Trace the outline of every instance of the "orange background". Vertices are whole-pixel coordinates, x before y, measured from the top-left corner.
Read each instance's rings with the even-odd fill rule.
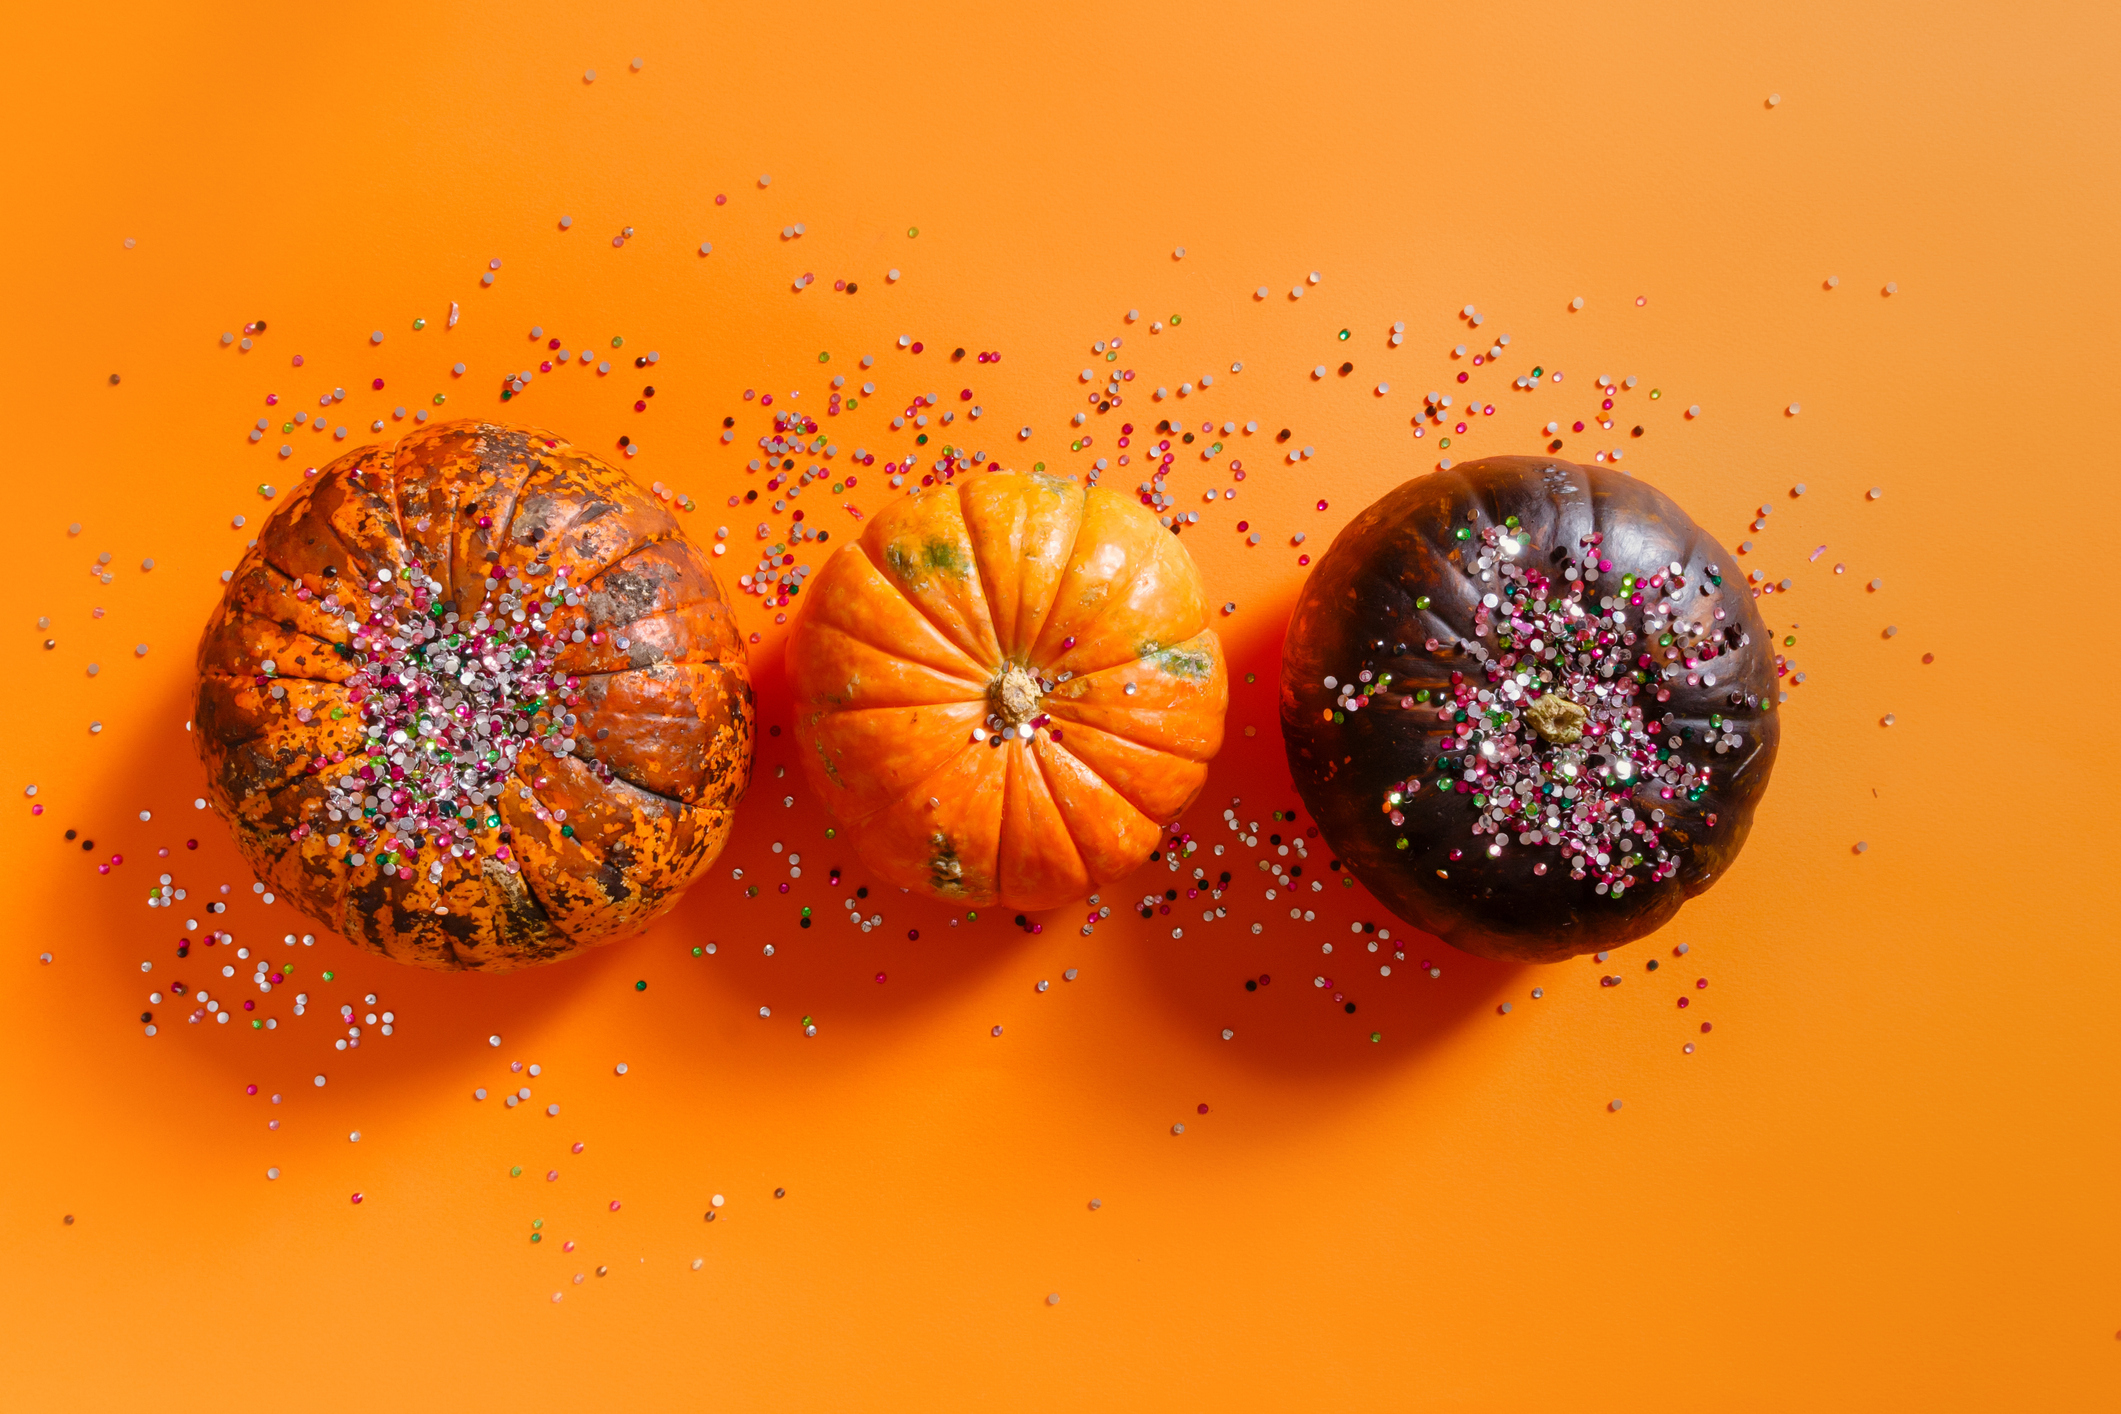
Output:
[[[0,956],[0,1351],[9,1408],[1412,1409],[2113,1408],[2121,1390],[2113,750],[2114,637],[2102,556],[2111,507],[2120,107],[2113,6],[808,6],[13,6],[0,229],[14,620],[4,637],[7,939]],[[912,393],[973,387],[987,414],[956,441],[1074,471],[1102,452],[1067,449],[1092,340],[1122,334],[1132,417],[1258,418],[1236,506],[1198,499],[1225,478],[1183,458],[1171,479],[1234,656],[1231,738],[1188,828],[1291,806],[1271,687],[1298,552],[1439,454],[1409,431],[1421,392],[1455,385],[1451,345],[1509,332],[1510,354],[1465,387],[1496,403],[1451,454],[1534,450],[1541,422],[1585,415],[1596,374],[1639,375],[1607,444],[1791,592],[1761,602],[1796,663],[1778,772],[1739,867],[1668,929],[1600,964],[1500,967],[1418,939],[1390,980],[1348,954],[1348,923],[1379,912],[1332,874],[1310,925],[1263,901],[1248,850],[1223,923],[1132,916],[1160,866],[1105,891],[1115,915],[1088,938],[1064,909],[1037,936],[893,895],[867,936],[836,905],[861,879],[772,738],[724,861],[653,933],[553,968],[499,978],[415,973],[324,939],[290,954],[200,792],[185,724],[195,635],[266,503],[333,447],[276,421],[338,384],[351,448],[397,404],[489,417],[536,324],[579,346],[662,353],[644,415],[633,368],[543,376],[506,414],[550,427],[700,499],[694,533],[732,526],[731,585],[759,517],[723,509],[764,422],[744,387],[804,393],[873,352],[878,396],[832,426],[841,445],[904,452],[885,423]],[[211,978],[171,937],[226,882],[236,940],[294,960],[313,1009],[274,1030],[137,1022],[150,987]],[[785,722],[778,624],[745,600],[765,722]],[[335,1053],[336,1007],[373,992],[397,1033]],[[543,1067],[531,1106],[472,1102],[514,1059]],[[1352,1018],[1309,985],[1334,940]],[[1286,425],[1317,458],[1291,469],[1263,434]],[[190,898],[167,913],[141,903],[165,868]],[[1180,405],[1145,395],[1207,371],[1216,387]],[[248,354],[217,341],[257,317],[270,326]],[[1511,391],[1533,363],[1570,381]]]

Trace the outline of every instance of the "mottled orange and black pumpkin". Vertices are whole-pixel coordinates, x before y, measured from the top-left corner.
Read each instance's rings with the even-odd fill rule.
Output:
[[[1626,943],[1661,926],[1736,859],[1769,776],[1780,737],[1772,649],[1756,605],[1717,544],[1662,493],[1613,469],[1503,456],[1411,480],[1354,518],[1314,569],[1289,624],[1284,652],[1281,716],[1289,763],[1301,796],[1344,866],[1400,917],[1468,951],[1543,962]]]
[[[809,587],[786,657],[804,768],[867,864],[890,883],[957,903],[1031,910],[1063,905],[1140,866],[1205,783],[1208,762],[1220,747],[1227,696],[1224,659],[1190,555],[1134,498],[1051,475],[994,470],[915,490],[872,517],[862,537],[829,559]]]
[[[723,846],[753,759],[753,708],[743,643],[708,566],[667,509],[623,475],[549,433],[463,421],[419,430],[395,444],[349,452],[293,492],[271,515],[233,576],[200,644],[194,727],[214,806],[230,820],[240,850],[271,888],[324,925],[395,959],[435,968],[505,970],[547,961],[639,929],[668,909]]]

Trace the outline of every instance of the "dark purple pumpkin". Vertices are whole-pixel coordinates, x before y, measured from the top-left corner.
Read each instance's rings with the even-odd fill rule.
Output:
[[[1499,457],[1406,482],[1356,517],[1317,564],[1294,610],[1284,650],[1281,712],[1289,764],[1301,796],[1342,865],[1400,917],[1470,953],[1545,962],[1624,944],[1662,926],[1736,860],[1771,770],[1779,737],[1772,646],[1755,604],[1727,554],[1666,495],[1615,470],[1528,457]]]

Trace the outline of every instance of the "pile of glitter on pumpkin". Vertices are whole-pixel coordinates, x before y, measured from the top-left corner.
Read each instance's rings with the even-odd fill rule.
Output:
[[[534,739],[560,757],[573,751],[573,718],[557,700],[573,683],[551,666],[563,643],[586,636],[580,622],[570,634],[551,624],[557,608],[582,602],[561,567],[543,590],[524,577],[544,570],[539,565],[487,580],[480,608],[467,620],[441,599],[441,586],[416,565],[396,574],[381,569],[368,586],[372,607],[367,619],[328,596],[322,607],[342,614],[357,670],[347,681],[349,699],[361,713],[366,749],[343,766],[329,767],[328,818],[350,821],[345,835],[329,834],[326,842],[359,868],[371,853],[385,875],[411,874],[424,843],[459,859],[475,853],[474,831],[500,828],[495,800],[510,784],[516,758]],[[503,834],[492,852],[512,872],[520,868]],[[444,865],[435,857],[427,871],[438,878]]]
[[[1649,882],[1674,876],[1680,860],[1662,845],[1663,808],[1635,809],[1645,791],[1662,800],[1698,801],[1710,785],[1710,770],[1681,760],[1680,748],[1693,731],[1658,733],[1638,699],[1653,678],[1687,673],[1689,684],[1716,685],[1711,661],[1730,650],[1720,629],[1680,622],[1675,599],[1687,582],[1678,562],[1646,577],[1622,574],[1617,593],[1599,594],[1594,581],[1612,565],[1599,557],[1600,533],[1582,536],[1583,565],[1565,564],[1565,581],[1514,562],[1526,547],[1515,517],[1480,531],[1479,578],[1502,581],[1475,606],[1474,637],[1454,644],[1482,665],[1476,673],[1451,672],[1447,700],[1438,692],[1437,718],[1450,736],[1434,761],[1438,787],[1474,797],[1473,835],[1489,838],[1486,854],[1499,858],[1509,844],[1553,847],[1569,865],[1572,880],[1596,879],[1596,893],[1616,897],[1641,880],[1630,872],[1647,865]],[[1389,687],[1390,678],[1364,671],[1357,682],[1340,684],[1340,711],[1359,711]],[[1396,827],[1406,823],[1400,807],[1423,783],[1412,777],[1387,791],[1381,807]],[[1721,716],[1709,717],[1709,742],[1720,756],[1743,744]],[[1402,709],[1427,710],[1431,693],[1398,697]],[[1710,565],[1704,594],[1713,594],[1718,572]],[[1431,653],[1454,645],[1430,638]],[[1669,689],[1658,687],[1655,700],[1669,700]]]

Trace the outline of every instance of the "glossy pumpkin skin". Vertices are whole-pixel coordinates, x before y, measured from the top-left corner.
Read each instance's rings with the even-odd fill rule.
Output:
[[[1780,741],[1770,638],[1731,557],[1659,490],[1612,470],[1539,458],[1499,457],[1416,478],[1356,516],[1313,570],[1290,621],[1284,652],[1281,713],[1289,765],[1302,798],[1344,866],[1399,917],[1472,953],[1498,958],[1547,962],[1621,945],[1659,928],[1729,868],[1743,845]],[[1480,530],[1516,515],[1529,541],[1518,562],[1557,567],[1594,530],[1607,537],[1599,550],[1613,567],[1590,585],[1593,598],[1629,572],[1648,578],[1677,561],[1685,568],[1675,624],[1713,628],[1718,655],[1662,677],[1639,687],[1637,700],[1658,724],[1658,745],[1683,732],[1678,756],[1713,773],[1700,800],[1667,799],[1638,778],[1632,808],[1667,812],[1661,843],[1678,859],[1674,876],[1631,886],[1616,900],[1570,877],[1554,849],[1512,843],[1495,859],[1470,827],[1479,816],[1473,795],[1436,787],[1438,763],[1457,726],[1438,720],[1437,701],[1455,670],[1489,689],[1496,685],[1464,644],[1475,637],[1474,607],[1499,585],[1479,579]],[[1327,675],[1349,680],[1361,669],[1392,674],[1391,690],[1331,722],[1339,693],[1322,685]],[[1711,714],[1744,738],[1742,746],[1720,755],[1703,742]],[[1396,782],[1425,782],[1400,806],[1405,824],[1394,827],[1381,804]],[[1631,667],[1639,651],[1668,651],[1651,640],[1630,648]],[[1424,689],[1432,700],[1403,708],[1402,700]],[[1502,652],[1491,631],[1482,640],[1499,663]]]
[[[1191,556],[1133,497],[1038,473],[992,470],[914,491],[890,504],[812,580],[786,654],[804,770],[868,866],[889,883],[958,904],[1032,910],[1067,904],[1138,867],[1200,790],[1222,737],[1227,691],[1224,658]],[[1030,724],[1031,738],[1010,734],[1003,745],[973,740],[975,728]]]
[[[551,434],[475,421],[425,427],[392,446],[355,450],[326,467],[277,506],[240,564],[200,643],[193,727],[215,809],[230,821],[238,847],[268,886],[327,928],[399,961],[437,968],[500,971],[546,962],[638,930],[669,909],[722,848],[751,770],[754,710],[742,640],[705,560],[667,509],[624,476]],[[563,646],[552,667],[570,676],[577,751],[558,754],[538,735],[522,751],[498,803],[499,827],[475,826],[473,856],[455,860],[425,844],[413,877],[384,877],[372,855],[359,867],[327,842],[326,776],[334,750],[358,758],[362,719],[346,684],[357,668],[348,627],[319,603],[333,592],[365,619],[377,571],[416,564],[442,585],[439,596],[468,610],[481,602],[486,574],[528,569],[540,554],[586,588],[581,605],[560,611],[563,632],[580,623],[586,637]],[[445,871],[432,882],[425,865],[439,857]]]

